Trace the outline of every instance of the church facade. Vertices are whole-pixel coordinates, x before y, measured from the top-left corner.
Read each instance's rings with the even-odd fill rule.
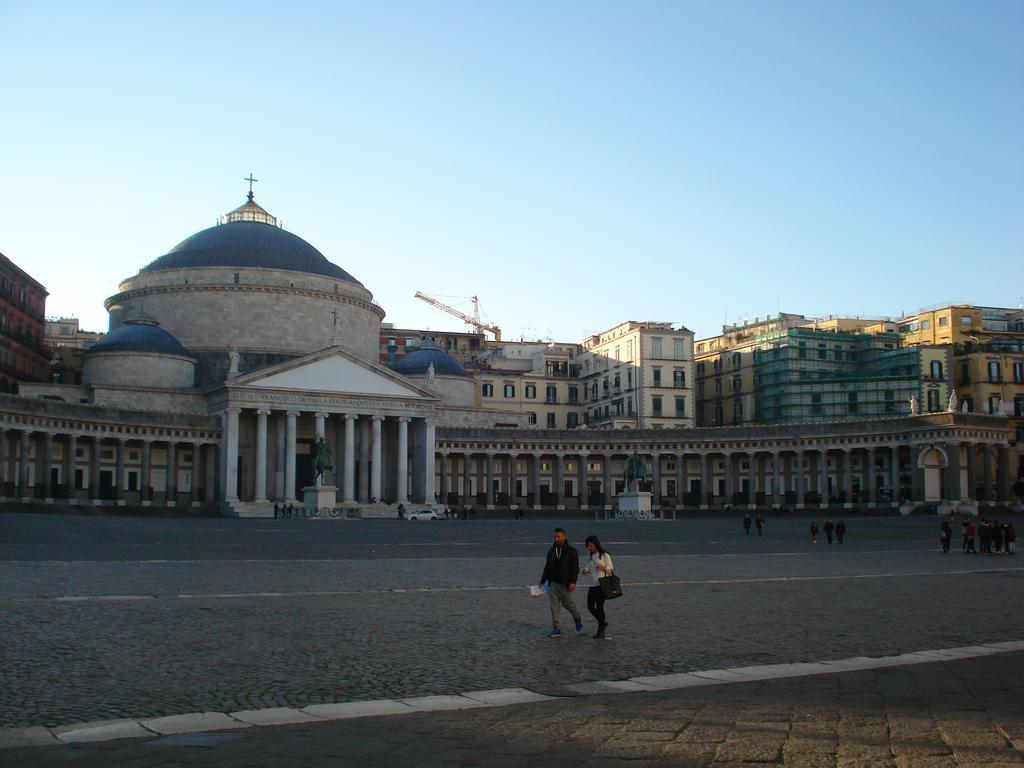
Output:
[[[527,507],[556,510],[613,509],[622,467],[633,452],[648,457],[651,493],[661,509],[829,505],[883,507],[905,502],[996,503],[1011,499],[1007,448],[1012,434],[1004,417],[953,413],[823,424],[716,428],[547,430],[530,425],[525,415],[480,406],[474,378],[456,359],[426,339],[389,368],[379,363],[382,310],[367,287],[300,237],[284,230],[250,193],[247,201],[215,226],[192,235],[124,281],[106,303],[110,332],[85,353],[82,384],[25,384],[16,395],[0,394],[0,496],[9,501],[158,507],[217,506],[224,515],[272,515],[274,504],[298,503],[313,478],[313,448],[323,439],[335,461],[324,482],[335,488],[334,504],[389,516],[398,503]]]

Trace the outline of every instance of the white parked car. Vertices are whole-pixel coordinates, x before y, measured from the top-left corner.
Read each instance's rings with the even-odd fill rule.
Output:
[[[420,510],[414,510],[408,513],[407,514],[407,519],[411,521],[422,520],[439,520],[442,516],[432,509],[424,509]]]

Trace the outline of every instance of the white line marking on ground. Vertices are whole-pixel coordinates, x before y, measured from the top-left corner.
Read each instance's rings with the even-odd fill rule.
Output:
[[[193,600],[222,599],[249,599],[311,597],[328,597],[375,594],[417,594],[495,591],[521,591],[526,588],[521,585],[477,585],[448,587],[416,587],[352,590],[278,591],[261,591],[230,593],[180,593],[165,595],[94,595],[0,599],[0,603],[49,602],[72,603],[101,602],[123,602],[164,599]],[[802,582],[957,576],[962,575],[1022,572],[1024,567],[996,568],[962,569],[942,571],[919,571],[767,577],[690,579],[638,581],[623,581],[625,587],[692,586],[711,585],[766,584]]]
[[[18,728],[0,727],[0,749],[28,744],[92,742],[126,738],[256,727],[286,723],[446,711],[468,708],[505,706],[560,697],[539,694],[524,688],[507,688],[458,694],[311,705],[302,709],[267,707],[265,718],[260,716],[261,709],[232,713],[203,712],[185,713],[157,718],[124,719],[88,722],[48,729],[35,726]],[[1024,641],[1011,640],[971,646],[905,653],[893,656],[855,658],[826,661],[764,665],[641,676],[615,681],[595,681],[565,686],[576,694],[601,695],[635,691],[639,697],[652,690],[662,691],[704,686],[730,685],[800,677],[931,663],[949,662],[1024,650]]]

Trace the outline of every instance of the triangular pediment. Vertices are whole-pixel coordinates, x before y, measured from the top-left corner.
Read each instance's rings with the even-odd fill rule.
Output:
[[[228,387],[300,391],[306,392],[337,395],[361,395],[377,397],[393,397],[426,400],[436,399],[434,395],[383,366],[362,361],[341,348],[336,347],[260,370],[251,372],[226,383]]]

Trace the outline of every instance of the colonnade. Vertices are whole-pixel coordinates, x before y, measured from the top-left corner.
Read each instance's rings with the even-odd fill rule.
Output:
[[[300,498],[301,490],[313,482],[311,463],[315,442],[323,438],[334,454],[335,472],[326,474],[322,483],[338,486],[338,503],[349,504],[387,501],[393,503],[422,502],[435,497],[434,476],[425,457],[434,455],[435,426],[431,418],[373,413],[278,409],[260,406],[253,408],[229,406],[222,413],[221,498],[230,505],[244,501],[262,505],[272,501],[293,502]]]
[[[65,500],[75,502],[176,505],[180,503],[196,504],[214,501],[216,441],[181,439],[174,436],[117,436],[26,428],[0,428],[0,497],[29,501]]]
[[[876,507],[937,501],[1010,501],[1009,453],[1006,445],[951,442],[756,450],[723,449],[692,452],[639,451],[648,464],[648,478],[640,488],[651,493],[654,506],[704,509],[729,505],[770,508],[842,505]],[[448,446],[438,453],[439,499],[442,503],[565,509],[611,508],[622,489],[622,473],[631,452],[609,452],[597,450],[559,451],[528,450],[476,451]]]

